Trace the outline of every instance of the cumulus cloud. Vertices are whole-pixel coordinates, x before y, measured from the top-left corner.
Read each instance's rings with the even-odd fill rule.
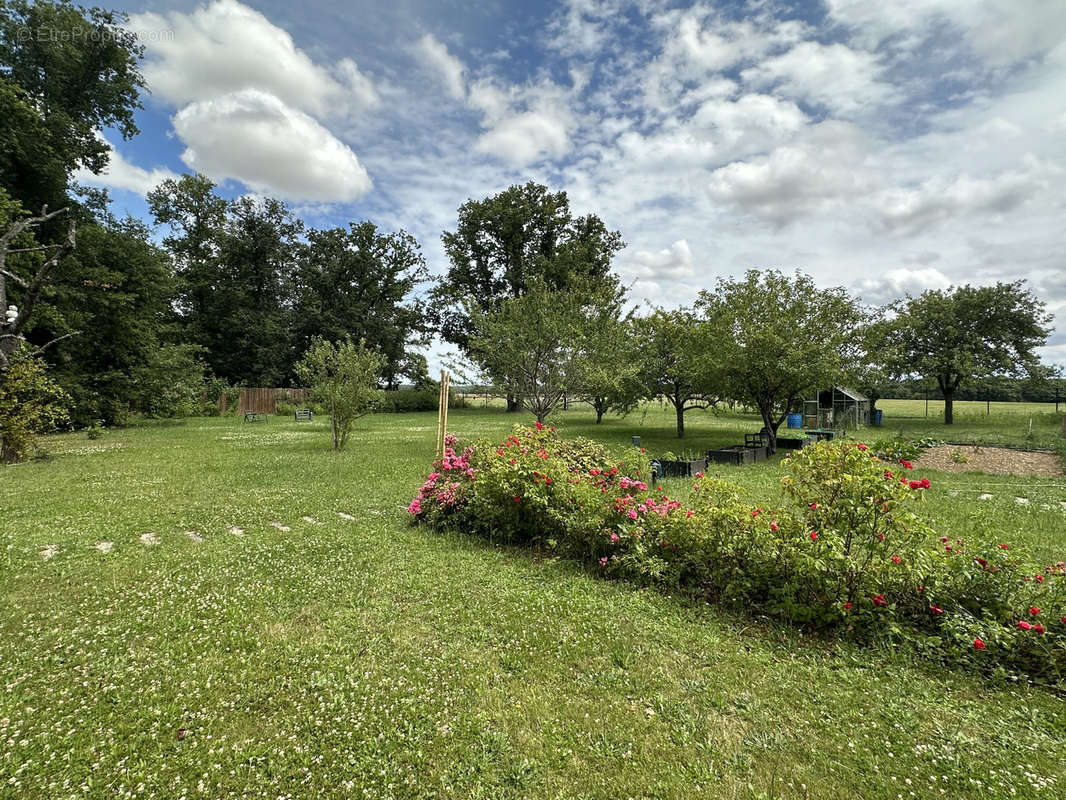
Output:
[[[359,71],[354,61],[346,58],[331,67],[320,66],[296,46],[289,33],[273,24],[261,13],[235,0],[216,0],[187,14],[181,12],[137,14],[131,17],[131,26],[136,29],[174,31],[172,36],[146,39],[146,58],[142,70],[152,93],[175,106],[248,88],[269,92],[287,104],[318,116],[343,114],[376,106],[380,100],[370,80]]]
[[[547,157],[557,157],[565,154],[569,147],[569,140],[565,119],[548,111],[529,111],[508,116],[491,126],[477,141],[475,147],[477,151],[493,155],[516,167],[532,164]]]
[[[1059,44],[1066,36],[1066,5],[1058,0],[894,0],[890,2],[870,2],[866,0],[825,0],[831,18],[854,29],[857,37],[872,45],[894,36],[926,37],[934,32],[936,23],[944,23],[954,28],[981,58],[992,64],[1001,65],[1024,59],[1043,52]]]
[[[175,178],[176,174],[166,167],[156,167],[149,170],[135,165],[126,160],[104,136],[97,135],[110,148],[108,166],[98,175],[86,169],[79,169],[73,177],[80,184],[123,190],[143,196],[150,190],[166,179]]]
[[[256,191],[278,194],[287,199],[332,202],[351,201],[371,189],[371,180],[353,152],[308,114],[290,107],[271,94],[252,88],[187,105],[173,119],[174,129],[187,147],[181,158],[191,168],[217,180],[236,179]]]
[[[862,152],[859,132],[847,122],[827,121],[811,127],[808,135],[801,141],[776,148],[769,154],[744,161],[736,161],[712,171],[707,189],[712,198],[758,216],[780,227],[802,217],[822,211],[830,206],[851,200],[868,189],[870,179],[861,166]]]
[[[894,92],[891,85],[881,80],[883,68],[875,54],[853,49],[841,43],[825,44],[814,41],[804,41],[782,54],[763,60],[757,65],[742,71],[744,80],[756,86],[773,87],[775,91],[831,110],[839,115],[849,115],[872,104],[881,104],[891,98]]]
[[[448,51],[447,47],[430,34],[425,34],[416,43],[413,48],[415,56],[429,73],[437,78],[444,86],[452,97],[462,100],[466,93],[465,75],[466,69],[462,62]]]
[[[862,279],[853,286],[865,302],[873,304],[882,304],[907,295],[916,296],[927,290],[944,290],[952,285],[952,281],[935,267],[891,269],[876,277]]]
[[[889,231],[910,235],[959,217],[970,219],[983,214],[1005,214],[1033,198],[1048,182],[1036,163],[1030,163],[1027,169],[1008,171],[986,178],[975,178],[964,174],[951,177],[935,176],[912,188],[891,188],[874,195],[870,201],[878,214],[880,224]]]
[[[690,277],[694,274],[692,253],[688,242],[682,239],[675,242],[668,248],[657,251],[638,250],[630,257],[625,268],[626,272],[642,281],[675,280]]]

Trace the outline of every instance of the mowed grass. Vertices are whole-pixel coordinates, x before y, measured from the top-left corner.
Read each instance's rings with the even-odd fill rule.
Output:
[[[0,798],[76,797],[840,798],[1060,796],[1066,785],[1066,712],[1061,698],[1037,687],[993,683],[891,650],[826,642],[751,614],[737,614],[648,588],[604,580],[578,565],[461,536],[441,536],[409,526],[404,510],[433,457],[435,414],[409,414],[366,419],[345,453],[330,453],[325,424],[205,418],[112,431],[94,442],[77,433],[49,439],[50,460],[5,468],[0,505]],[[983,524],[1063,557],[1066,524],[1062,481],[930,473],[929,513],[952,536]],[[587,409],[559,415],[563,430],[621,445],[638,433],[650,452],[694,450],[735,442],[758,425],[752,416],[692,412],[684,445],[673,438],[671,416],[653,405],[648,412],[595,425]],[[491,408],[452,411],[450,428],[464,439],[505,434],[517,418]],[[762,503],[778,499],[779,463],[720,471]],[[669,491],[682,494],[688,482],[673,481]]]

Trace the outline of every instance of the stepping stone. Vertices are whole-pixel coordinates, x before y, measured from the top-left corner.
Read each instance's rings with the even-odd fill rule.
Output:
[[[101,541],[96,543],[93,547],[98,551],[103,554],[107,554],[112,552],[114,546],[113,542],[107,541]]]
[[[952,497],[954,497],[958,496],[959,492],[958,490],[949,490],[948,495]]]
[[[350,514],[343,512],[337,512],[339,517],[345,520],[351,521],[356,520],[356,517]]]
[[[1059,504],[1063,509],[1066,509],[1066,501],[1060,501]]]
[[[139,537],[139,541],[146,546],[154,546],[160,544],[160,538],[157,533],[150,531],[144,533]]]
[[[983,493],[977,498],[980,500],[987,500],[992,499],[993,495],[988,493]]]
[[[283,532],[287,532],[291,531],[291,527],[275,521],[270,523],[270,525],[278,530]]]
[[[199,544],[203,542],[203,538],[197,531],[187,530],[183,532],[193,543]]]
[[[1016,497],[1014,501],[1018,504],[1024,505],[1029,503],[1029,499],[1024,497]]]
[[[59,545],[51,544],[41,550],[39,554],[41,558],[45,561],[51,560],[53,558],[59,553]]]
[[[319,525],[324,524],[309,516],[302,516],[302,520],[310,524]]]
[[[237,526],[227,526],[227,531],[234,535],[239,536],[244,536],[244,530]]]

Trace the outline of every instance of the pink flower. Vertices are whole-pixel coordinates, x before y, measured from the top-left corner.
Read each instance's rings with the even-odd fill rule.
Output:
[[[627,514],[631,520],[636,520],[638,516],[638,512],[634,509],[628,509]]]
[[[775,532],[779,530],[779,527],[776,520],[770,522],[770,530]]]
[[[860,451],[865,451],[867,450],[867,446],[863,443],[859,443],[858,442],[857,447]]]
[[[1044,580],[1044,576],[1041,574],[1037,574],[1034,576],[1036,581],[1042,583]]]
[[[901,560],[899,555],[892,555],[892,560],[895,564],[899,564]]]
[[[415,498],[409,505],[407,511],[413,515],[417,515],[421,513],[420,500],[419,498]]]
[[[687,518],[692,518],[690,517],[694,516],[694,512],[691,510],[687,510],[686,515]]]
[[[605,556],[599,559],[599,563],[601,567],[605,567],[607,564],[608,560],[609,559]]]
[[[931,612],[935,614],[944,614],[943,609],[935,605],[931,605],[930,608]]]
[[[616,533],[611,533],[610,537],[610,541],[613,543],[618,543],[620,540],[620,536]]]
[[[1017,628],[1023,630],[1027,631],[1032,629],[1032,625],[1028,622],[1023,620],[1017,621]]]

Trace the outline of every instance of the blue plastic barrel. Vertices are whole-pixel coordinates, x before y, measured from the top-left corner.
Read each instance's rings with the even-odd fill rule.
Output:
[[[883,411],[880,409],[875,409],[873,413],[873,425],[879,427],[882,425],[883,417]]]
[[[787,417],[787,428],[792,429],[801,429],[803,426],[803,417],[802,413],[789,413]]]

